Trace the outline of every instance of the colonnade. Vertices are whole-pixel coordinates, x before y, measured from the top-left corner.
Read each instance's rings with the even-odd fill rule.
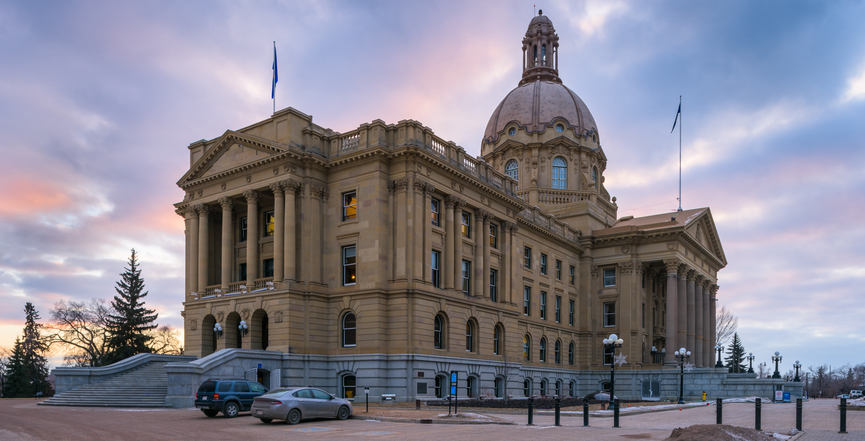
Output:
[[[677,259],[664,260],[667,272],[666,297],[667,304],[666,313],[666,364],[678,363],[673,352],[683,347],[692,353],[688,361],[698,367],[714,367],[715,357],[714,346],[716,329],[715,322],[717,285],[691,267]]]

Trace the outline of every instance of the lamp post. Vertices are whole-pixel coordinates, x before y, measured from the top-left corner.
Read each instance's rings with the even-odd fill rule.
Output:
[[[220,323],[217,322],[214,327],[213,329],[216,339],[222,338],[221,337],[223,333],[223,328]]]
[[[766,369],[767,364],[766,362],[762,362],[758,364],[759,372],[758,378],[763,378],[765,367]]]
[[[717,359],[715,367],[718,368],[723,368],[724,366],[722,362],[722,358],[721,354],[724,349],[724,348],[720,343],[716,343],[715,349],[718,353]]]
[[[795,382],[801,382],[801,380],[799,376],[799,370],[801,367],[799,360],[796,360],[794,364],[795,372],[795,376],[793,380]]]
[[[749,368],[748,373],[754,373],[753,366],[753,361],[755,358],[755,356],[751,353],[749,352],[748,356],[744,357],[749,361]]]
[[[248,332],[248,327],[247,323],[243,320],[242,319],[238,327],[241,337],[245,337]]]
[[[656,347],[654,346],[651,347],[652,361],[653,363],[657,363],[657,356],[658,352]]]
[[[692,352],[688,351],[683,347],[674,353],[679,363],[680,367],[680,391],[678,404],[684,404],[683,393],[683,389],[684,363],[686,359],[688,359]]]
[[[611,371],[610,394],[610,405],[612,406],[615,400],[614,398],[615,378],[614,380],[615,370],[615,349],[621,347],[624,341],[615,334],[611,334],[609,337],[603,340],[604,352],[610,350],[614,358],[611,362]]]
[[[772,378],[780,379],[781,377],[779,370],[779,363],[782,359],[782,357],[778,351],[777,350],[771,358],[774,363],[775,361],[775,371],[773,374]]]

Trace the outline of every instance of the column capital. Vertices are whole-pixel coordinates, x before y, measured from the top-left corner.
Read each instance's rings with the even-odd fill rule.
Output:
[[[406,190],[408,186],[408,181],[406,177],[401,179],[397,179],[393,180],[388,183],[388,187],[391,193],[401,192]]]
[[[175,209],[175,213],[187,220],[193,219],[197,217],[197,213],[194,207],[188,205],[184,205]]]
[[[492,217],[491,213],[485,210],[481,209],[476,209],[474,213],[477,219],[478,220],[482,222],[487,220]]]
[[[320,199],[323,201],[327,201],[329,197],[329,190],[326,186],[310,185],[309,188],[311,195]]]
[[[712,281],[707,277],[704,277],[703,281],[702,282],[703,288],[708,291],[712,285]]]
[[[705,279],[705,278],[706,277],[701,274],[698,273],[693,277],[696,285],[698,286],[702,286]]]
[[[435,191],[435,187],[433,184],[429,183],[424,183],[424,192],[425,196],[431,196]]]
[[[234,202],[231,198],[225,197],[218,199],[218,203],[222,206],[223,211],[231,211],[234,204]]]
[[[249,204],[250,203],[257,203],[259,198],[259,195],[257,191],[251,190],[247,190],[242,193],[242,194]]]
[[[464,206],[465,202],[459,198],[451,195],[446,195],[445,198],[445,204],[454,208],[455,209],[460,209],[460,207]]]
[[[596,278],[598,277],[599,269],[598,265],[592,265],[590,268],[590,273],[592,278]]]
[[[199,204],[195,206],[194,205],[193,209],[198,212],[199,217],[207,217],[210,211],[210,207],[208,205],[204,204]]]
[[[696,277],[697,273],[697,271],[691,267],[687,267],[686,265],[687,271],[687,278],[689,279],[693,279]]]
[[[302,189],[302,184],[296,181],[291,179],[286,180],[280,181],[279,185],[280,184],[286,194],[296,194]]]
[[[678,259],[674,258],[672,259],[666,259],[663,261],[665,265],[668,276],[676,276],[678,272],[678,269],[682,262]]]
[[[686,264],[682,262],[681,261],[678,270],[678,274],[681,280],[682,279],[686,279],[690,277],[691,267]]]
[[[283,187],[282,183],[278,182],[270,184],[270,188],[272,192],[273,192],[275,196],[283,195],[285,191],[284,187]]]
[[[719,288],[719,285],[716,284],[712,284],[709,288],[710,291],[714,298],[715,295],[716,297],[716,294]]]
[[[628,261],[616,263],[618,268],[622,274],[627,274],[632,272],[634,268],[632,261],[628,260]]]
[[[509,231],[507,232],[513,233],[517,232],[519,229],[518,225],[512,222],[508,221],[503,221],[502,220],[501,225],[503,229]]]

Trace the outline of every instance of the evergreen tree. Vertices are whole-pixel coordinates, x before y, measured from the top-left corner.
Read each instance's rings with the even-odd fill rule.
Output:
[[[40,392],[44,395],[51,395],[51,387],[47,379],[48,375],[47,360],[44,355],[47,345],[40,331],[41,326],[37,321],[40,317],[32,303],[28,302],[25,305],[25,325],[23,339],[17,338],[8,364],[6,379],[4,386],[4,397],[32,397]]]
[[[725,359],[726,365],[730,373],[747,373],[747,367],[744,363],[745,359],[745,350],[737,333],[734,334],[732,343],[727,352],[730,355]]]
[[[122,280],[118,281],[115,289],[117,293],[111,304],[117,315],[109,315],[107,319],[107,326],[109,333],[109,342],[110,352],[106,358],[106,364],[114,363],[140,353],[146,353],[151,352],[147,344],[151,337],[146,332],[157,327],[156,321],[158,314],[153,310],[146,309],[142,300],[149,293],[143,291],[144,283],[139,266],[136,253],[133,248],[128,263],[129,267],[121,274]]]
[[[23,352],[22,346],[20,338],[16,338],[12,353],[7,363],[3,386],[3,398],[29,397],[33,395],[33,390],[30,385],[28,378]]]

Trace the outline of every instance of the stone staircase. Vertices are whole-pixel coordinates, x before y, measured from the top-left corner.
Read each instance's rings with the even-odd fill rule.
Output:
[[[125,372],[98,383],[87,384],[38,403],[40,405],[92,407],[118,407],[141,408],[170,407],[166,405],[166,397],[168,393],[168,378],[164,368],[166,362],[151,362]]]

